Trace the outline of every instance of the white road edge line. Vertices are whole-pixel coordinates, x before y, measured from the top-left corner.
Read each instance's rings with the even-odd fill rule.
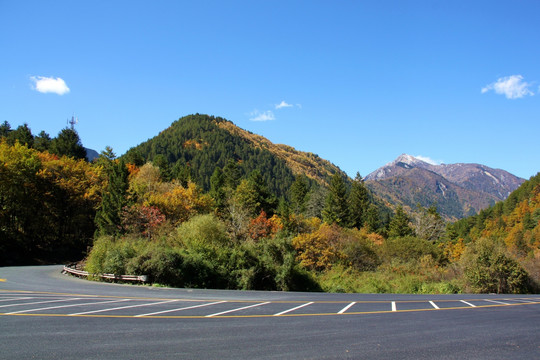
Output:
[[[471,307],[475,307],[477,306],[464,300],[461,300],[459,301],[465,304],[470,306]]]
[[[78,304],[62,305],[49,307],[33,309],[19,311],[7,313],[7,315],[22,313],[29,312],[54,309],[72,307],[89,305],[93,305],[109,303],[112,303],[126,301],[128,300],[111,300],[113,301],[95,302]]]
[[[30,305],[46,303],[59,302],[76,300],[80,300],[82,298],[67,298],[69,299],[56,300],[42,301],[38,302],[26,303],[15,304],[1,305],[0,307],[20,306]]]
[[[355,304],[356,304],[356,302],[352,302],[346,306],[338,312],[338,314],[342,314],[344,313]]]
[[[314,303],[315,302],[309,302],[304,304],[303,304],[293,308],[277,313],[272,316],[279,316],[296,310],[310,305]]]
[[[264,305],[269,303],[271,302],[262,302],[264,303],[260,303],[252,305],[234,309],[221,312],[213,314],[207,315],[204,317],[212,317],[222,315],[228,313],[234,312],[242,310],[259,306]]]
[[[87,314],[103,312],[131,308],[149,306],[173,302],[179,300],[167,300],[169,301],[164,301],[153,303],[148,303],[121,307],[104,309],[85,312],[70,314],[68,315],[70,316],[83,315]],[[126,301],[130,301],[132,299],[126,299]]]
[[[137,315],[134,317],[139,317],[150,316],[171,312],[180,311],[197,308],[213,305],[214,305],[227,302],[228,301],[219,301],[217,302],[207,303],[191,306],[181,308],[177,308],[168,310],[161,311],[150,313]]]
[[[503,302],[492,300],[487,299],[483,299],[483,301],[485,301],[499,304],[506,305],[511,305],[511,304]]]
[[[440,309],[433,301],[429,301],[430,304],[436,309]]]
[[[392,308],[392,311],[395,312],[397,311],[396,304],[396,302],[394,301],[392,301],[392,306],[391,304]]]

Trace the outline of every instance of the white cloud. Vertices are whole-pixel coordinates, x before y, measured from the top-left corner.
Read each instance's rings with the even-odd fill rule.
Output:
[[[35,90],[42,93],[55,93],[59,95],[63,95],[71,91],[62,78],[47,77],[39,76],[31,76],[30,78],[34,83],[32,87]]]
[[[250,114],[251,118],[249,119],[252,121],[268,121],[275,120],[275,117],[272,111],[268,110],[269,111],[260,112],[256,110],[251,113]]]
[[[534,93],[528,88],[532,85],[522,80],[524,76],[518,75],[512,75],[505,77],[500,78],[495,82],[490,84],[482,88],[481,92],[485,93],[492,90],[498,94],[505,95],[509,99],[514,99],[521,98],[528,95],[534,95]]]
[[[415,158],[428,163],[432,165],[439,165],[443,162],[441,161],[434,160],[428,157],[420,155],[416,155]]]
[[[293,105],[291,104],[286,103],[288,102],[283,101],[279,104],[275,105],[275,108],[278,109],[289,107],[293,107]]]

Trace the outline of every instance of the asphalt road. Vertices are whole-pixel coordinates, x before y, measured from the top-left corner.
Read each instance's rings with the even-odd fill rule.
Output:
[[[61,266],[0,268],[0,359],[276,359],[540,359],[540,295],[440,295],[344,294],[174,289],[90,282],[61,274]]]

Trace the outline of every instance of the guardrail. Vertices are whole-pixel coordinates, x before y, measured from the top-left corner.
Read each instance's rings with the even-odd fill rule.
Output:
[[[63,267],[63,272],[72,274],[78,276],[86,277],[91,276],[96,276],[102,278],[111,280],[130,281],[138,281],[143,283],[148,281],[148,275],[127,275],[105,274],[90,274],[89,272],[81,270],[77,264],[73,263],[74,264],[68,264]]]

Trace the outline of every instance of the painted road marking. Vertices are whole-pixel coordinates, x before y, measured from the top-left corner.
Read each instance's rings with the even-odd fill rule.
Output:
[[[277,313],[272,316],[279,316],[296,310],[310,305],[314,303],[315,302],[309,302],[304,304],[303,304],[293,308]]]
[[[181,308],[177,308],[168,310],[161,311],[150,313],[137,315],[134,317],[138,317],[151,316],[166,313],[180,311],[197,308],[209,306],[227,302],[228,301],[217,301],[219,302],[215,302],[202,304],[191,306]]]
[[[396,306],[396,302],[394,301],[392,301],[391,305],[393,313],[394,312],[398,311],[397,310]]]
[[[7,313],[8,315],[22,313],[38,311],[62,308],[73,307],[91,305],[95,305],[109,303],[113,303],[125,301],[127,300],[111,300],[113,301],[95,302],[78,304],[62,305],[49,307],[33,309],[25,310],[14,312]]]
[[[440,309],[433,301],[429,301],[430,304],[436,309]]]
[[[298,313],[284,314],[283,317],[293,317],[346,316],[370,315],[377,314],[389,314],[394,312],[390,310],[375,311],[360,311],[356,312],[350,311],[342,314],[338,314],[334,312],[328,313]],[[435,311],[472,309],[473,307],[457,306],[459,307],[447,307],[437,310],[433,308],[409,309],[398,310],[397,313]],[[520,306],[540,305],[540,298],[538,301],[533,303],[513,303],[509,305],[497,304],[483,305],[479,305],[474,308],[500,308]],[[170,319],[202,319],[209,318],[209,316],[197,315],[164,315],[151,318]],[[25,313],[9,315],[4,313],[0,313],[0,316],[34,316],[57,317],[61,317],[74,316],[69,314],[39,313],[40,314]],[[90,314],[88,315],[78,315],[82,317],[107,318],[115,318],[119,319],[136,318],[132,315],[117,315],[113,314],[109,315],[102,314],[94,315]],[[265,314],[253,314],[249,315],[237,315],[221,316],[218,318],[256,318],[275,317],[275,315]],[[245,308],[263,305],[266,303],[259,303],[243,308]],[[228,312],[242,310],[240,309],[234,309]],[[478,298],[472,301],[480,301]]]
[[[346,306],[338,312],[338,314],[342,314],[344,313],[356,303],[357,302],[352,302]]]
[[[487,299],[483,299],[483,301],[485,301],[499,304],[506,305],[511,305],[511,304],[499,301],[496,301]]]
[[[534,301],[519,299],[502,299],[508,301],[513,301],[527,303],[534,303]]]
[[[112,308],[97,310],[91,311],[72,314],[68,314],[71,316],[78,315],[82,315],[96,313],[109,311],[125,309],[132,308],[140,307],[149,306],[167,303],[179,301],[175,299],[173,300],[163,301],[159,302],[142,304]],[[130,301],[130,299],[126,299],[126,301]]]
[[[8,298],[0,300],[0,302],[16,300],[23,300],[32,299],[32,297],[19,297],[15,298]]]
[[[471,307],[475,307],[477,306],[464,300],[461,300],[459,301],[465,304],[470,306]]]
[[[76,300],[80,300],[82,298],[69,298],[67,299],[58,300],[40,301],[41,302],[23,303],[15,304],[1,305],[0,307],[20,306],[30,305],[46,303],[59,302]]]
[[[261,306],[267,304],[271,303],[269,302],[262,302],[264,303],[260,303],[252,305],[234,309],[221,312],[213,314],[207,315],[205,316],[208,317],[213,317],[225,314],[242,310],[255,307]]]

